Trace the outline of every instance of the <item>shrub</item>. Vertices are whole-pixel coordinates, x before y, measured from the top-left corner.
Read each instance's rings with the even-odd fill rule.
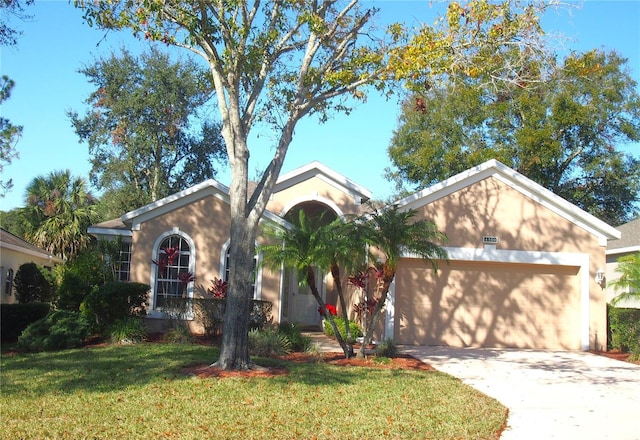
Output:
[[[147,335],[147,331],[142,318],[136,317],[127,317],[117,320],[110,328],[110,338],[112,343],[117,344],[134,344],[144,341]]]
[[[355,338],[363,336],[361,329],[357,322],[349,321],[349,324],[352,338],[355,340]],[[343,338],[344,340],[346,337],[346,328],[345,323],[343,318],[334,318],[335,323],[338,330]],[[328,336],[334,338],[335,336],[333,328],[329,322],[325,320],[324,329],[324,333]]]
[[[220,333],[222,324],[224,319],[225,302],[224,299],[214,298],[195,298],[193,301],[193,309],[195,316],[202,324],[206,335],[208,336],[212,336]]]
[[[379,344],[376,348],[376,355],[389,358],[393,358],[398,356],[399,351],[397,347],[391,338],[387,338],[383,343]]]
[[[92,324],[92,330],[101,333],[112,324],[121,319],[134,316],[142,316],[146,315],[146,303],[149,286],[144,284],[131,282],[110,282],[96,288],[85,298],[80,307],[81,313]]]
[[[21,303],[16,304],[0,304],[0,335],[3,342],[15,342],[23,331],[32,323],[46,317],[51,308],[49,303]]]
[[[19,267],[14,279],[14,283],[16,291],[16,298],[20,303],[43,302],[50,302],[53,295],[53,278],[47,269],[34,263],[25,263]]]
[[[18,340],[18,348],[25,351],[50,351],[77,347],[81,346],[88,334],[89,325],[87,321],[77,312],[61,310],[49,313],[46,317],[29,325],[23,332]]]
[[[62,280],[59,285],[57,293],[56,306],[59,309],[78,311],[82,302],[92,290],[92,286],[83,281],[78,275],[67,272],[62,275]]]
[[[610,344],[611,348],[626,352],[630,352],[640,354],[640,309],[608,307],[608,312],[609,316]]]
[[[278,328],[279,332],[287,337],[290,343],[290,347],[291,351],[296,352],[306,352],[310,350],[312,345],[312,341],[310,337],[303,335],[298,325],[291,323],[281,323]]]
[[[263,330],[257,329],[250,330],[248,339],[249,351],[255,355],[260,356],[278,356],[285,355],[291,352],[291,343],[285,334],[274,328],[268,328]]]
[[[194,338],[188,328],[184,325],[177,325],[166,332],[163,336],[163,341],[165,342],[181,344],[189,344],[193,342]]]

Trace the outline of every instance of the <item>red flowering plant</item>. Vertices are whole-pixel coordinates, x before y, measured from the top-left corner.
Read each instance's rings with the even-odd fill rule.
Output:
[[[326,304],[325,307],[326,311],[330,313],[332,317],[337,315],[337,312],[336,307],[330,304]],[[318,311],[322,317],[326,316],[326,312],[323,312],[322,307],[318,307]]]
[[[187,272],[183,271],[178,274],[177,277],[180,281],[182,285],[182,294],[183,298],[186,297],[186,293],[187,287],[189,283],[195,280],[194,276],[191,272]]]
[[[216,298],[222,299],[226,298],[228,286],[228,282],[225,281],[216,277],[211,281],[211,286],[206,291]]]

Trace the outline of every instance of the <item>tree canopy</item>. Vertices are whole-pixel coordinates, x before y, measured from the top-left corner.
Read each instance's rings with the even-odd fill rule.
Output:
[[[155,46],[136,57],[124,48],[120,54],[112,53],[110,57],[97,60],[91,65],[80,70],[96,88],[86,101],[90,106],[82,118],[76,113],[69,113],[79,139],[88,143],[92,166],[90,177],[96,188],[106,190],[105,201],[116,215],[141,206],[215,176],[215,162],[224,161],[225,152],[218,124],[212,121],[197,124],[199,112],[211,97],[211,84],[209,72],[193,61],[173,61]]]
[[[492,158],[497,159],[602,220],[615,225],[623,223],[635,216],[640,188],[640,160],[620,151],[619,147],[626,143],[640,141],[640,97],[636,89],[637,85],[628,72],[626,61],[616,53],[595,50],[584,53],[574,53],[545,72],[534,60],[528,64],[527,74],[539,80],[499,89],[495,88],[487,75],[479,71],[451,76],[447,82],[421,93],[414,93],[405,101],[398,127],[393,136],[389,150],[392,166],[386,174],[400,186],[407,183],[414,189],[421,189]]]
[[[23,127],[14,125],[6,118],[0,116],[0,174],[2,174],[5,165],[10,164],[12,160],[19,155],[15,147],[22,133]],[[9,98],[14,85],[14,81],[4,75],[0,79],[0,104]],[[0,182],[0,195],[3,196],[12,187],[12,183],[11,179],[7,180],[3,178]]]
[[[502,46],[516,44],[535,49],[539,32],[537,13],[546,6],[541,2],[531,6],[508,1],[497,4],[484,0],[472,0],[465,6],[452,2],[445,17],[433,26],[425,26],[415,32],[399,24],[390,26],[386,35],[375,28],[376,9],[356,0],[261,0],[248,1],[192,0],[177,2],[150,0],[140,3],[125,1],[100,2],[75,0],[75,4],[84,9],[87,22],[106,29],[130,29],[138,36],[185,48],[202,57],[209,65],[222,122],[222,130],[231,169],[230,202],[231,208],[230,257],[234,264],[230,270],[222,347],[218,365],[227,369],[248,369],[247,335],[251,290],[250,276],[258,224],[271,195],[299,119],[315,113],[323,122],[332,112],[348,112],[354,103],[366,99],[366,86],[375,86],[379,91],[388,90],[391,80],[406,80],[413,84],[422,84],[431,75],[461,68],[470,60],[499,68]],[[264,170],[255,189],[248,191],[249,133],[259,121],[274,131],[273,157]]]

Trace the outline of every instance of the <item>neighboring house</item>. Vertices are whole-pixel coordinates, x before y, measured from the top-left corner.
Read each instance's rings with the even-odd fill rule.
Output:
[[[22,264],[33,262],[51,270],[56,265],[64,263],[62,259],[52,255],[46,251],[20,238],[1,228],[0,229],[0,303],[7,303],[11,304],[17,302],[13,282],[15,275]]]
[[[609,240],[606,252],[606,270],[605,272],[606,292],[607,303],[624,291],[616,290],[609,284],[621,276],[617,271],[618,263],[619,258],[636,253],[640,253],[640,217],[630,222],[617,227],[621,234],[621,238]],[[634,300],[622,300],[615,306],[620,307],[640,308],[640,299]]]
[[[620,237],[618,231],[495,160],[491,160],[397,202],[401,207],[418,209],[419,217],[434,221],[449,237],[445,246],[451,261],[441,261],[436,274],[429,265],[410,254],[402,259],[387,303],[383,326],[376,336],[380,339],[392,338],[397,344],[409,344],[566,349],[601,349],[606,347],[606,305],[604,293],[594,279],[599,268],[604,266],[607,240]],[[214,180],[208,181],[123,215],[120,219],[92,226],[89,231],[99,237],[120,236],[130,243],[130,280],[151,285],[149,322],[161,324],[164,291],[178,296],[182,289],[166,287],[176,281],[158,278],[158,267],[151,261],[162,257],[165,248],[179,247],[181,256],[175,261],[175,270],[192,272],[195,276],[185,292],[188,297],[204,296],[213,277],[224,278],[229,264],[227,253],[229,246],[229,189]],[[263,218],[264,224],[284,224],[302,208],[309,217],[323,214],[328,220],[366,212],[371,192],[317,162],[280,176]],[[273,272],[257,264],[254,298],[272,302],[272,322],[294,322],[307,326],[319,326],[320,318],[314,298],[290,270]],[[320,292],[328,303],[337,303],[330,275],[318,274]],[[265,242],[261,235],[257,244]]]

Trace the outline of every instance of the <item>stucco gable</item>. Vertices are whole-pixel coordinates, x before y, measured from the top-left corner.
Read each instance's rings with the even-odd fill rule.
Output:
[[[354,182],[350,179],[340,174],[317,161],[314,161],[308,164],[284,174],[279,177],[274,188],[274,194],[315,177],[320,179],[348,194],[348,195],[354,199],[355,204],[359,205],[371,199],[372,195],[370,191]]]
[[[524,196],[536,202],[597,237],[602,246],[606,246],[607,240],[620,237],[620,232],[614,228],[548,190],[530,179],[494,159],[486,162],[409,196],[394,202],[405,209],[417,209],[490,177],[497,179],[520,193]]]
[[[120,219],[130,230],[137,230],[140,224],[191,204],[206,197],[215,197],[227,204],[230,204],[229,191],[228,187],[213,179],[209,179],[205,181],[179,192],[168,196],[125,214]],[[263,219],[279,224],[285,224],[284,220],[269,211],[265,210]]]

